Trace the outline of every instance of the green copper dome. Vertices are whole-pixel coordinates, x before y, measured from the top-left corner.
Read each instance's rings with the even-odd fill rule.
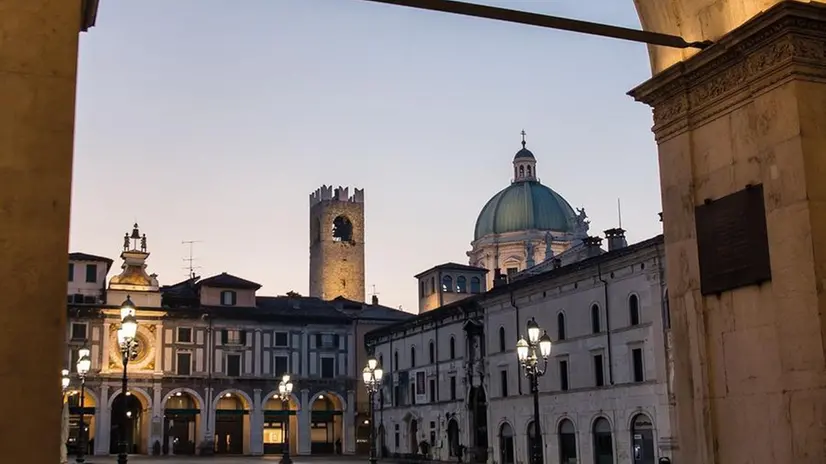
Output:
[[[484,207],[478,217],[475,228],[475,240],[491,234],[499,234],[516,231],[531,230],[550,230],[558,232],[573,232],[576,221],[576,214],[568,202],[562,197],[551,189],[541,184],[537,181],[520,181],[512,184],[492,197]]]

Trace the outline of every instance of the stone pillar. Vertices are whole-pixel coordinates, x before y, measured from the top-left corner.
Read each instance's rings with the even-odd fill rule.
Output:
[[[202,405],[200,405],[201,409],[201,441],[214,441],[214,417],[215,411],[213,407],[213,387],[208,387],[204,389],[204,400]]]
[[[13,425],[5,427],[0,444],[7,462],[54,463],[60,452],[61,417],[59,379],[64,363],[66,332],[66,279],[72,167],[76,72],[81,15],[80,1],[3,0],[0,15],[0,159],[0,259],[0,278],[4,296],[0,305],[0,354],[4,360],[0,374],[0,390],[11,395],[4,412],[15,419]],[[21,356],[20,348],[24,346],[38,347]],[[31,444],[33,437],[37,437],[37,447]]]
[[[720,39],[715,45],[666,70],[631,92],[631,96],[654,107],[654,129],[659,149],[668,288],[674,346],[674,383],[677,405],[675,429],[680,443],[673,462],[699,464],[810,464],[826,462],[826,339],[826,294],[822,291],[826,278],[826,4],[782,2]],[[725,235],[694,216],[696,207],[745,189],[749,186],[762,186],[766,236],[757,240],[753,229]],[[770,277],[753,280],[758,284],[731,284],[756,267],[744,255],[760,253],[749,247],[738,253],[747,238],[767,243]],[[703,291],[703,285],[714,280],[714,273],[724,272],[727,287],[715,292]],[[711,252],[712,259],[727,256],[701,268],[700,260],[715,243],[725,243],[728,249]],[[747,220],[741,211],[731,210],[727,215],[730,231]],[[760,229],[753,217],[748,224]]]
[[[111,424],[110,423],[111,409],[109,406],[109,385],[103,384],[100,388],[99,402],[96,406],[96,423],[94,451],[95,455],[109,455],[109,437]]]
[[[298,455],[307,455],[311,454],[311,430],[310,430],[312,407],[309,403],[309,390],[303,389],[300,391],[301,397],[301,407],[298,412],[298,437],[299,441],[298,446]]]
[[[347,390],[347,403],[342,414],[343,425],[342,454],[355,454],[355,422],[357,418],[356,401],[356,396],[354,390]]]
[[[254,389],[253,402],[254,404],[253,409],[250,413],[250,453],[255,456],[263,455],[263,428],[264,418],[262,398],[262,389]],[[259,331],[257,337],[261,335]]]
[[[151,422],[150,435],[147,449],[149,454],[153,454],[153,448],[156,441],[163,445],[163,431],[164,425],[163,421],[164,409],[162,403],[163,400],[161,384],[160,382],[155,382],[152,387],[152,395]]]

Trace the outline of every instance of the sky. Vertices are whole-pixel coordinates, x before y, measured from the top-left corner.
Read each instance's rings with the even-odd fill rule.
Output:
[[[307,294],[309,283],[309,194],[323,184],[365,188],[367,298],[375,289],[382,304],[417,312],[417,284],[412,275],[443,262],[465,263],[478,213],[490,197],[510,184],[511,162],[525,129],[541,181],[565,197],[572,206],[586,208],[593,235],[618,224],[617,199],[622,199],[622,225],[632,243],[661,233],[658,167],[650,109],[625,93],[650,77],[648,54],[643,44],[352,0],[122,0],[101,2],[96,26],[81,37],[79,66],[70,250],[118,258],[124,235],[136,220],[148,237],[149,268],[165,286],[186,279],[189,248],[183,241],[193,241],[196,273],[204,277],[225,272],[263,284],[258,295]],[[475,2],[635,28],[640,24],[631,0],[480,1]]]

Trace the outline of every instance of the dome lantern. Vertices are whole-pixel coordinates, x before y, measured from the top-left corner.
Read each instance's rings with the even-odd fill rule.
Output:
[[[517,182],[538,181],[536,173],[536,159],[532,152],[526,148],[526,133],[523,129],[521,132],[522,138],[522,149],[518,151],[514,157],[513,162],[514,173],[513,182]]]

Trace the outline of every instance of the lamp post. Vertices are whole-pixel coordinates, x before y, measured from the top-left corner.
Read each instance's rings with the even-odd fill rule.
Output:
[[[78,444],[78,448],[76,456],[76,462],[80,464],[85,463],[86,439],[86,429],[84,413],[85,403],[85,386],[86,376],[91,367],[90,351],[86,346],[78,350],[79,358],[76,367],[81,383],[80,396],[80,422]]]
[[[61,372],[61,380],[62,394],[64,395],[70,384],[69,370],[67,369],[62,369]]]
[[[122,361],[123,369],[122,376],[121,403],[123,407],[123,415],[121,418],[119,451],[117,461],[118,464],[127,464],[128,460],[128,446],[126,432],[129,422],[129,418],[127,412],[127,394],[128,390],[127,367],[130,360],[134,360],[137,354],[137,341],[136,337],[137,329],[136,308],[128,295],[127,298],[121,305],[121,327],[117,332],[118,340],[122,356]]]
[[[520,338],[516,346],[518,359],[530,381],[531,391],[533,395],[534,423],[534,438],[531,453],[531,464],[542,464],[542,445],[540,425],[538,378],[545,374],[548,363],[547,359],[551,352],[552,342],[546,331],[540,336],[541,328],[532,317],[527,324],[528,339]]]
[[[283,446],[281,464],[291,464],[292,462],[290,455],[290,445],[289,436],[290,432],[289,421],[289,402],[292,390],[293,390],[293,385],[289,374],[284,374],[278,386],[278,395],[282,405],[282,411],[286,411],[282,429],[283,436],[282,445]]]
[[[376,445],[376,439],[374,415],[374,395],[380,390],[383,374],[383,370],[374,356],[368,357],[367,365],[363,370],[363,380],[369,395],[370,436],[370,445],[369,464],[376,464],[377,460]]]

